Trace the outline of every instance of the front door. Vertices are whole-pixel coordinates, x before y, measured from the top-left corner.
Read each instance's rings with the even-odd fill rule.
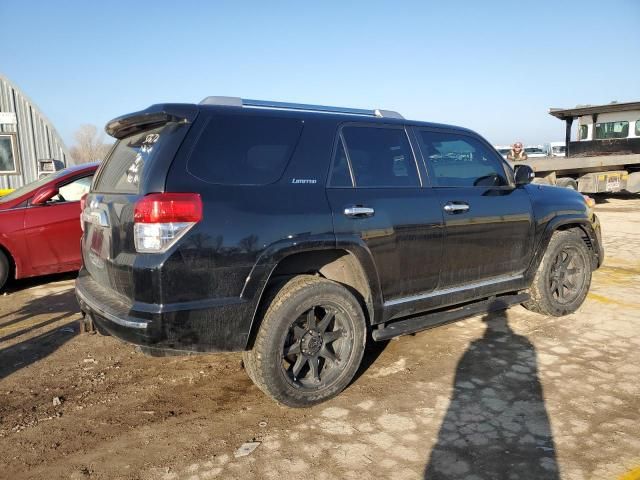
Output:
[[[422,188],[421,177],[404,127],[378,126],[347,125],[342,127],[337,146],[327,191],[333,213],[335,233],[339,244],[357,242],[370,252],[378,272],[383,298],[385,302],[432,291],[438,286],[443,233],[442,228],[442,213],[432,189]]]
[[[44,205],[28,207],[25,217],[25,236],[29,251],[30,262],[35,274],[41,274],[53,273],[80,268],[81,263],[80,242],[81,237],[80,216],[80,197],[89,191],[92,176],[85,176],[59,185],[59,193]]]
[[[505,281],[522,274],[530,262],[533,249],[534,227],[530,198],[524,188],[515,188],[512,176],[499,155],[481,139],[471,134],[435,129],[418,129],[416,134],[444,216],[445,238],[439,289],[449,288],[477,283]]]

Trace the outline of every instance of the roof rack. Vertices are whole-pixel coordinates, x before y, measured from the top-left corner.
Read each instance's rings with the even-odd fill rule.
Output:
[[[316,105],[292,103],[260,100],[244,99],[237,97],[215,96],[208,96],[199,103],[203,105],[231,106],[238,107],[268,108],[333,113],[338,113],[386,118],[405,119],[400,113],[390,110],[374,109],[374,110],[350,108]]]

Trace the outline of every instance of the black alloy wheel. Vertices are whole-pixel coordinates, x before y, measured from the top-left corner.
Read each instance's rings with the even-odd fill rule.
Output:
[[[282,368],[289,381],[300,388],[315,390],[333,382],[340,374],[343,368],[342,364],[344,359],[349,357],[353,342],[349,341],[353,334],[350,330],[349,323],[344,321],[343,316],[347,314],[336,305],[319,305],[313,307],[294,320],[290,326],[284,341],[282,352],[283,356]]]
[[[570,247],[566,247],[559,252],[551,265],[549,279],[549,289],[554,299],[561,304],[567,304],[573,302],[583,291],[585,279],[584,270],[589,267],[584,263],[584,256],[579,254],[575,248]]]

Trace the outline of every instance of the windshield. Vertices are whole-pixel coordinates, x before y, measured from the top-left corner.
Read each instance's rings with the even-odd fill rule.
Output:
[[[48,175],[40,179],[25,185],[4,196],[0,197],[0,203],[4,203],[13,200],[22,196],[26,194],[31,193],[43,186],[54,179],[60,177],[66,173],[66,170],[62,170],[54,174]]]

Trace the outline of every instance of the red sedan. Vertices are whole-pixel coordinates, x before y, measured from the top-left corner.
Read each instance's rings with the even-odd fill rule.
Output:
[[[5,285],[10,276],[15,279],[61,272],[79,270],[81,263],[80,240],[81,236],[80,215],[80,199],[89,189],[98,164],[85,164],[64,169],[18,189],[0,198],[0,290]]]

